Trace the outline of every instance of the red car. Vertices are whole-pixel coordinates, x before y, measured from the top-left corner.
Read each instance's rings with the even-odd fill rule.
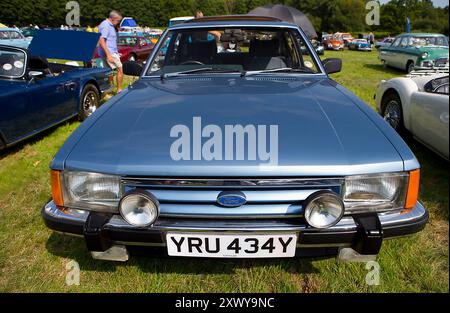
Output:
[[[155,45],[148,39],[144,37],[136,36],[118,36],[118,50],[120,54],[120,58],[122,62],[129,61],[135,61],[142,62],[146,60],[152,51]],[[101,58],[98,52],[99,47],[98,46],[95,52],[94,58]]]

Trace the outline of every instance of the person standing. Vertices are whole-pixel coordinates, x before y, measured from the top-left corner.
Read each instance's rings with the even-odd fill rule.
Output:
[[[98,30],[101,35],[99,41],[100,46],[99,53],[102,58],[104,63],[108,64],[109,67],[114,70],[117,70],[116,78],[117,84],[117,93],[120,93],[122,90],[123,74],[123,70],[121,61],[117,46],[117,33],[116,28],[119,24],[122,19],[121,14],[117,11],[114,10],[110,12],[109,17],[102,22],[98,27]]]

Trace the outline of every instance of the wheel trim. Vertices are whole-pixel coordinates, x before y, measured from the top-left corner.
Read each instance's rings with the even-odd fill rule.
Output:
[[[386,108],[384,116],[384,120],[390,124],[393,128],[397,130],[399,128],[401,121],[401,114],[400,107],[398,102],[394,100],[393,100],[388,103],[388,104]]]
[[[83,99],[83,109],[87,116],[89,116],[96,111],[98,101],[96,93],[93,91],[88,91],[85,95]]]

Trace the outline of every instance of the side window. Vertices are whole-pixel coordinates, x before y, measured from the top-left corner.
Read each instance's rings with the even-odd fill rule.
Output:
[[[166,37],[153,62],[150,68],[150,72],[156,72],[160,70],[164,65],[170,64],[174,62],[174,57],[176,56],[180,39],[181,34],[176,34],[172,33]],[[172,60],[168,58],[166,59],[167,54],[172,55]],[[168,53],[168,51],[172,51],[173,49],[173,53]]]
[[[440,86],[435,90],[435,93],[444,94],[449,95],[449,84],[445,84]]]
[[[409,42],[409,38],[408,37],[404,37],[404,39],[403,37],[400,43],[400,47],[404,48],[408,46]]]
[[[443,77],[437,78],[430,81],[424,86],[424,90],[427,92],[432,93],[444,94],[448,95],[449,93],[449,76],[445,76]]]
[[[402,40],[402,37],[399,37],[395,39],[392,45],[394,47],[400,46],[399,45]]]

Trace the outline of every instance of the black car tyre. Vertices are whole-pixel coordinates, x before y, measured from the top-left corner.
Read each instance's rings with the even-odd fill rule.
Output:
[[[99,91],[95,85],[91,84],[87,84],[84,88],[82,93],[81,95],[79,109],[79,120],[82,121],[84,120],[92,114],[99,107],[100,103],[100,95]]]
[[[385,121],[395,130],[400,133],[402,132],[404,128],[403,115],[402,106],[400,98],[396,92],[389,92],[383,99],[383,107],[384,109],[382,114]]]

